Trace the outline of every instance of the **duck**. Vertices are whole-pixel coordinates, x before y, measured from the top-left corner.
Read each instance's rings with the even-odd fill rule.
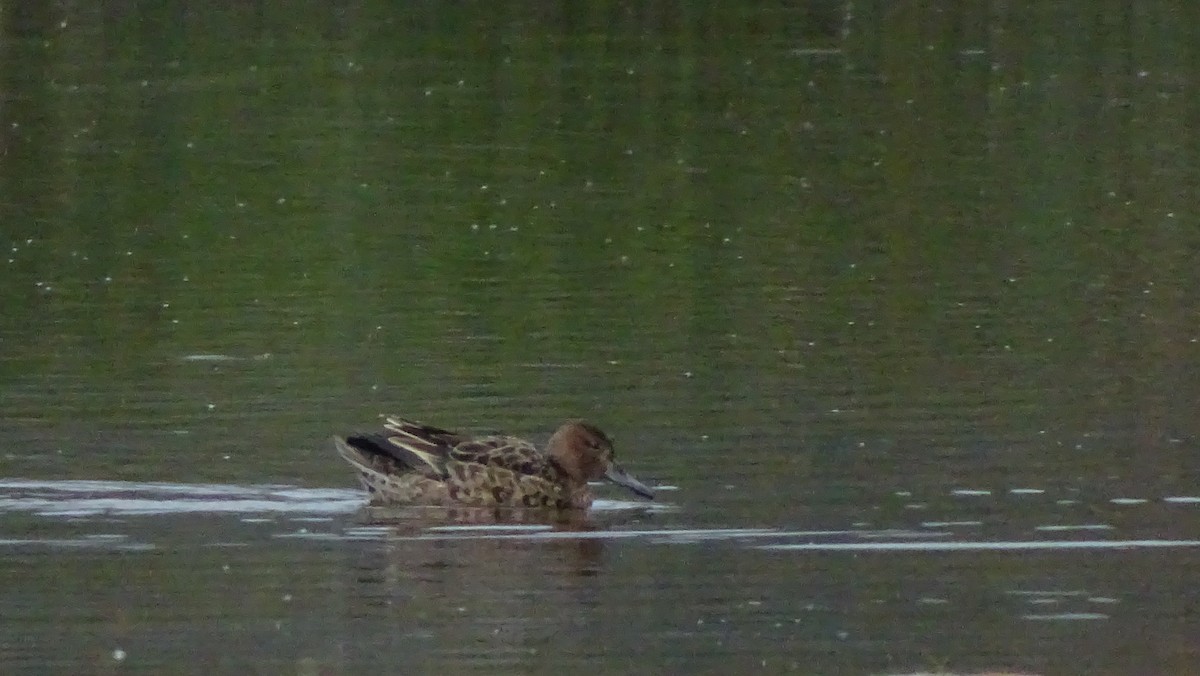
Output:
[[[371,505],[392,505],[467,506],[497,508],[525,508],[559,510],[588,510],[594,501],[588,482],[604,479],[647,499],[654,499],[654,491],[615,463],[612,440],[598,427],[582,420],[568,420],[558,427],[541,450],[528,440],[506,435],[472,436],[396,416],[385,416],[381,431],[332,437],[335,449],[356,471],[361,484],[369,492]]]

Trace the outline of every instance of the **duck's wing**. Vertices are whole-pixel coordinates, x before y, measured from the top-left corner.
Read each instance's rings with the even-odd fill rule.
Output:
[[[490,466],[508,470],[518,475],[542,478],[552,481],[556,479],[555,469],[546,455],[540,451],[529,441],[515,437],[499,435],[464,440],[449,451],[449,460],[453,461]]]
[[[433,479],[444,479],[448,476],[446,466],[450,451],[466,439],[461,434],[397,417],[386,417],[382,432],[365,433],[347,436],[338,445],[339,452],[353,464],[370,466],[377,471],[389,474],[418,473]]]

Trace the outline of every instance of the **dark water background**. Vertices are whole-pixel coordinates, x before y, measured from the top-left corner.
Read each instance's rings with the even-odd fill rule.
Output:
[[[1200,673],[1200,421],[1200,141],[1200,5],[1190,2],[926,3],[919,8],[876,2],[726,4],[284,3],[9,3],[0,7],[0,673],[878,673],[1016,671],[1030,673]],[[505,430],[543,440],[564,417],[585,416],[609,431],[627,468],[664,491],[649,511],[608,488],[585,534],[520,527],[472,529],[417,518],[383,527],[365,522],[351,475],[326,445],[329,435],[372,424],[385,411],[475,431]]]

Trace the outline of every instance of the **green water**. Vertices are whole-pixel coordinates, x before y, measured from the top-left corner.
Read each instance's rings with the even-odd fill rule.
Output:
[[[805,3],[545,6],[541,4],[119,4],[96,8],[30,2],[0,7],[0,478],[352,489],[352,475],[326,444],[330,435],[373,424],[383,411],[474,431],[502,430],[543,440],[564,417],[587,417],[610,433],[625,467],[665,490],[666,511],[600,523],[601,530],[775,529],[782,532],[917,529],[969,542],[1198,539],[1200,268],[1197,6],[1187,2],[928,3],[920,8],[829,1]],[[1195,662],[1195,549],[849,553],[759,549],[756,537],[531,540],[407,541],[405,532],[350,539],[356,516],[344,510],[309,525],[271,507],[247,508],[250,520],[208,513],[46,515],[15,487],[0,490],[0,608],[1,673],[533,673],[575,668],[607,673],[890,673],[1003,670],[1043,673],[1177,673]],[[61,544],[116,533],[149,549]],[[279,537],[303,529],[332,534],[327,541]]]

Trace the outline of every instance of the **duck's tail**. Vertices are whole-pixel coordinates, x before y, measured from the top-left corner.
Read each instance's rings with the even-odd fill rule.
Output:
[[[372,456],[357,446],[351,441],[354,437],[344,437],[334,436],[331,440],[335,449],[342,458],[348,462],[358,470],[363,472],[374,471],[372,465]]]
[[[353,467],[361,485],[370,493],[373,502],[379,497],[382,488],[388,485],[389,479],[385,459],[368,444],[364,444],[361,437],[345,437],[333,436],[332,442],[339,455]]]
[[[339,455],[354,467],[361,484],[371,495],[371,503],[406,502],[439,502],[444,500],[445,486],[441,481],[415,472],[377,446],[378,442],[371,435],[342,437],[334,436],[332,442]]]
[[[387,483],[389,475],[397,472],[396,462],[374,446],[369,437],[350,436],[346,437],[333,436],[332,441],[338,454],[355,469],[363,486],[373,493],[381,485]]]

